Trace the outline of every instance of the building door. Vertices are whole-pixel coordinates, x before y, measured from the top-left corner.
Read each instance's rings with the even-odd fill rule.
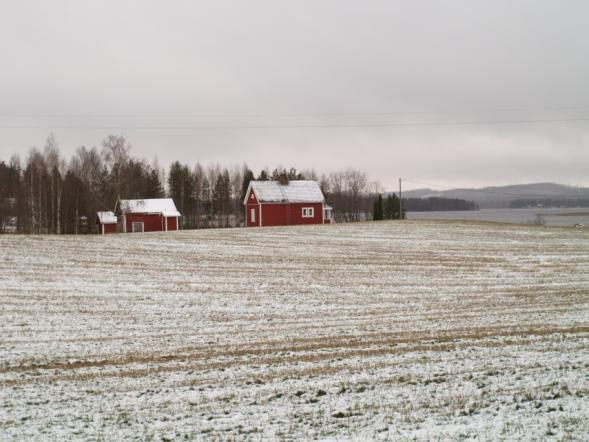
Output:
[[[132,225],[132,232],[136,233],[137,232],[139,233],[144,232],[144,223],[142,222],[133,222]]]

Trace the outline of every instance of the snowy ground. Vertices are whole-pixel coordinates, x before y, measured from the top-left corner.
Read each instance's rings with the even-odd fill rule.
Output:
[[[589,230],[459,222],[405,221],[330,226],[216,230],[98,237],[36,236],[0,236],[0,440],[27,440],[318,439],[525,439],[585,440],[589,431]]]

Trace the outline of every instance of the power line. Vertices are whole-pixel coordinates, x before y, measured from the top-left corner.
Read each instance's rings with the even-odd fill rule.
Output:
[[[16,130],[21,129],[34,130],[32,129],[55,130],[170,130],[239,130],[266,129],[270,130],[277,129],[303,129],[326,128],[362,128],[395,127],[432,127],[455,126],[500,125],[516,125],[570,122],[582,122],[589,121],[589,117],[582,118],[544,119],[512,120],[461,121],[455,122],[433,122],[381,123],[311,124],[276,125],[86,125],[52,125],[0,125],[0,129],[11,129]]]
[[[370,112],[344,112],[302,113],[264,113],[242,114],[238,113],[234,114],[229,113],[225,114],[107,114],[38,114],[0,115],[0,118],[289,118],[312,117],[328,117],[371,116],[426,115],[458,114],[465,113],[493,113],[516,112],[542,112],[558,110],[559,111],[580,111],[589,109],[589,105],[584,105],[580,106],[525,107],[482,109],[456,109],[434,110],[404,111]]]

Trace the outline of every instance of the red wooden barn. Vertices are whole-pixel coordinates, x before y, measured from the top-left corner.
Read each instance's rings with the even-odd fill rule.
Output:
[[[251,181],[244,199],[244,203],[246,210],[246,226],[251,227],[331,223],[331,208],[326,209],[324,196],[317,182],[309,180],[296,180],[290,181],[283,175],[279,181]]]
[[[96,224],[97,226],[97,233],[102,234],[117,233],[117,218],[112,211],[105,211],[103,212],[97,212]]]
[[[163,231],[178,230],[179,226],[178,220],[181,215],[176,208],[175,204],[171,198],[163,198],[159,199],[147,199],[125,200],[118,200],[115,211],[118,218],[118,231],[123,233],[130,232],[140,232]]]

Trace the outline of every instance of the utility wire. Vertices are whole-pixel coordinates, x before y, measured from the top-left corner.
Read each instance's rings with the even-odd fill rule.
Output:
[[[412,111],[368,112],[335,112],[313,113],[289,113],[231,114],[84,114],[38,114],[0,115],[0,118],[282,118],[305,117],[329,117],[370,116],[420,115],[431,115],[475,113],[531,112],[562,111],[580,111],[589,109],[588,105],[582,106],[563,106],[541,107],[502,108],[488,109],[448,109],[444,110]]]
[[[463,121],[453,122],[434,122],[378,123],[314,124],[268,125],[91,125],[87,126],[81,125],[12,125],[0,125],[0,129],[33,129],[56,130],[174,130],[196,131],[201,130],[223,130],[280,129],[303,129],[326,128],[367,128],[390,127],[432,127],[455,126],[500,125],[516,125],[571,122],[584,122],[589,121],[589,117],[581,118],[545,119],[510,120]]]

